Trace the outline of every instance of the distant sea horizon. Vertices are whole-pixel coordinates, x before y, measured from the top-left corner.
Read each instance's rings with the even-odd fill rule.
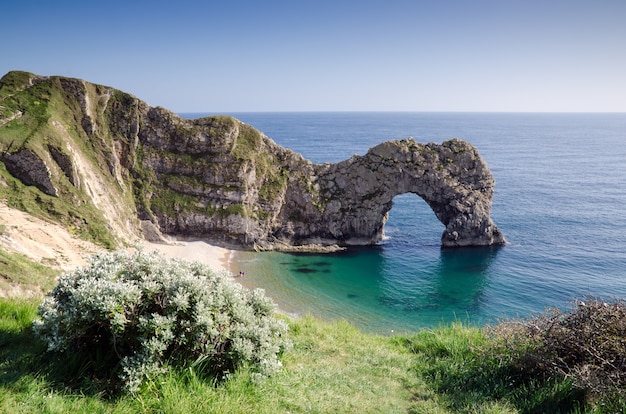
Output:
[[[514,114],[545,114],[549,115],[554,114],[558,115],[561,114],[587,114],[591,115],[598,114],[626,114],[626,111],[440,111],[436,110],[430,111],[416,111],[408,110],[404,111],[384,110],[341,110],[337,111],[327,110],[311,110],[299,111],[277,110],[267,110],[263,111],[234,111],[230,112],[226,111],[221,112],[217,111],[175,112],[180,116],[186,119],[195,119],[210,116],[217,116],[222,115],[233,116],[251,114],[347,114]]]
[[[397,195],[385,229],[388,238],[376,246],[351,249],[343,253],[326,255],[238,252],[234,261],[246,275],[243,282],[247,287],[263,287],[284,311],[296,315],[311,314],[326,319],[345,319],[365,330],[380,333],[411,331],[457,320],[472,324],[484,324],[511,317],[528,317],[549,307],[568,307],[574,300],[591,295],[608,298],[626,296],[626,113],[536,112],[376,112],[355,111],[335,112],[302,112],[180,113],[185,119],[213,115],[230,115],[256,128],[280,145],[295,150],[314,163],[337,162],[364,152],[382,141],[411,137],[420,142],[440,142],[452,138],[461,138],[473,144],[488,164],[496,182],[491,216],[507,238],[508,244],[500,248],[442,249],[439,242],[443,227],[423,200],[412,194]]]

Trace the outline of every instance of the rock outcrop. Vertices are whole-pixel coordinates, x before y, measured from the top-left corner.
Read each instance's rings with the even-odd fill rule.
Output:
[[[52,182],[50,170],[44,161],[35,154],[32,150],[26,148],[22,148],[17,151],[12,153],[5,153],[0,155],[0,160],[5,164],[7,171],[27,185],[33,185],[46,194],[54,196],[57,196],[57,190]]]
[[[0,104],[5,110],[0,118],[0,139],[9,140],[3,129],[12,131],[11,139],[15,140],[16,123],[35,119],[49,126],[42,146],[33,138],[19,140],[21,146],[3,155],[8,172],[16,171],[11,161],[26,151],[37,158],[37,174],[19,174],[24,184],[33,184],[50,195],[71,193],[88,201],[93,178],[84,173],[86,157],[105,175],[99,183],[109,183],[119,202],[133,204],[120,210],[128,222],[135,220],[135,229],[148,228],[155,234],[199,237],[262,249],[364,245],[376,243],[384,236],[384,225],[394,197],[404,193],[414,193],[425,200],[445,227],[442,239],[443,246],[498,245],[506,241],[490,218],[494,179],[475,148],[458,138],[439,144],[420,144],[411,139],[386,142],[370,149],[368,153],[336,164],[314,164],[293,151],[281,147],[253,127],[228,116],[219,116],[190,120],[182,119],[164,108],[152,107],[130,95],[114,89],[78,80],[11,72],[0,81]],[[47,116],[39,115],[43,101],[50,109],[54,98],[56,111],[48,109]],[[31,101],[39,102],[36,107],[23,104],[28,93]],[[82,166],[75,165],[78,158],[83,159]]]

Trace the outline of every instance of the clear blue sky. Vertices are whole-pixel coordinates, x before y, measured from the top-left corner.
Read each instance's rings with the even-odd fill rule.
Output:
[[[0,73],[21,69],[43,75],[64,75],[111,86],[131,93],[155,106],[159,105],[178,112],[309,111],[626,111],[626,0],[492,0],[414,0],[410,1],[274,0],[168,1],[118,0],[46,1],[6,1],[0,11]]]

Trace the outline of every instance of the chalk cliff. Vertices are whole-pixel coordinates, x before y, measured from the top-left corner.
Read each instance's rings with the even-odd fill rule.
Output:
[[[385,221],[394,196],[408,192],[423,197],[445,227],[441,242],[445,246],[498,245],[506,241],[490,217],[494,180],[486,164],[472,145],[456,138],[440,144],[421,144],[409,139],[385,142],[369,150],[367,154],[333,164],[314,164],[292,151],[278,145],[253,127],[226,115],[186,120],[163,108],[153,107],[131,95],[109,87],[63,77],[43,77],[23,72],[11,72],[0,79],[0,171],[6,193],[18,184],[5,183],[17,179],[25,186],[34,186],[47,197],[69,201],[69,216],[79,215],[82,204],[94,206],[106,228],[121,242],[143,231],[152,237],[160,231],[165,234],[198,237],[260,249],[291,249],[299,246],[368,245],[382,239]]]

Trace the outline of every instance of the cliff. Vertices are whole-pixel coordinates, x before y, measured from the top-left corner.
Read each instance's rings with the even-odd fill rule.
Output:
[[[384,224],[394,196],[410,192],[423,198],[446,228],[442,236],[443,246],[495,245],[504,243],[504,238],[490,218],[494,181],[489,169],[473,146],[456,138],[439,144],[420,144],[410,139],[386,142],[373,148],[366,154],[335,164],[316,165],[294,152],[278,145],[253,127],[226,115],[186,120],[163,108],[152,107],[133,96],[109,87],[63,77],[44,77],[24,72],[11,72],[0,79],[0,196],[11,205],[73,227],[77,233],[105,244],[116,245],[130,241],[139,234],[158,239],[159,233],[205,238],[212,241],[264,249],[289,249],[301,246],[366,245],[379,241],[383,235]]]

